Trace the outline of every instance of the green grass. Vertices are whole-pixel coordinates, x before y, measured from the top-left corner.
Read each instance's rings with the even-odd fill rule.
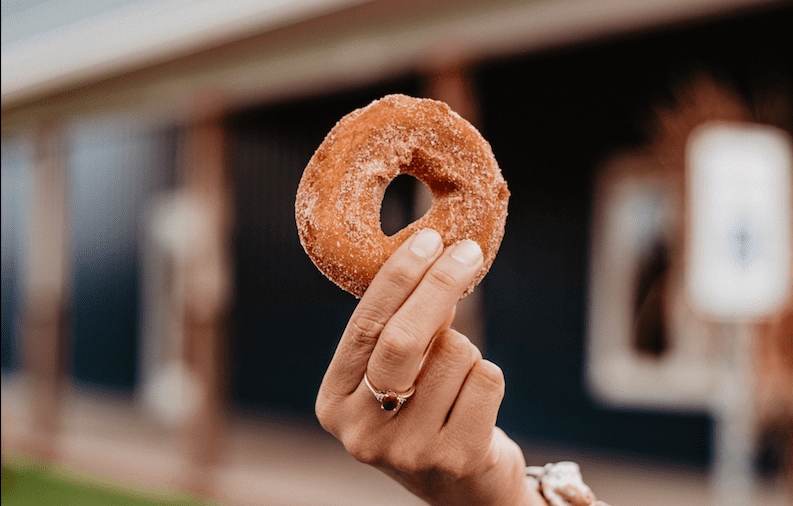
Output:
[[[156,496],[152,494],[140,493],[109,484],[81,478],[51,466],[37,464],[15,465],[2,464],[2,506],[189,506],[196,506],[202,502],[174,492],[166,495]]]

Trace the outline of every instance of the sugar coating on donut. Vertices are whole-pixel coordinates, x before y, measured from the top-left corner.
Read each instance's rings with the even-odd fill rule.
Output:
[[[477,241],[485,258],[482,268],[463,296],[471,292],[489,270],[503,237],[510,194],[489,144],[473,126],[440,101],[414,98],[403,95],[389,95],[343,117],[331,130],[313,155],[305,169],[298,188],[295,207],[297,228],[302,246],[320,271],[335,283],[357,297],[361,297],[376,273],[391,254],[410,236],[424,228],[431,228],[439,232],[446,247],[468,238]],[[390,237],[381,230],[380,213],[383,196],[391,180],[402,174],[412,175],[428,186],[433,195],[433,205],[424,216]]]

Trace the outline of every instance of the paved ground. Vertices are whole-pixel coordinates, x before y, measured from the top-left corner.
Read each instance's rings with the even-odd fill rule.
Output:
[[[215,474],[214,497],[222,503],[238,505],[296,506],[369,506],[374,505],[415,506],[423,504],[384,475],[351,459],[335,439],[315,427],[284,417],[236,417],[231,421],[227,436],[227,451]],[[57,439],[57,459],[65,468],[107,478],[134,488],[142,486],[150,490],[163,490],[179,485],[184,466],[178,436],[155,424],[139,406],[128,400],[72,390],[66,395],[61,435]],[[599,496],[614,506],[710,506],[708,477],[700,472],[620,459],[610,456],[526,445],[523,450],[532,465],[561,460],[578,460],[586,480]],[[2,448],[4,457],[21,448],[27,436],[27,409],[24,383],[5,379],[2,386]],[[754,503],[759,506],[787,506],[782,487],[763,488]]]

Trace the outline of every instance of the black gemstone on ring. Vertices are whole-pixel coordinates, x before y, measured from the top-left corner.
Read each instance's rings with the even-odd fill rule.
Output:
[[[383,398],[381,405],[381,408],[387,411],[394,411],[398,407],[399,403],[399,399],[394,396],[388,395]]]

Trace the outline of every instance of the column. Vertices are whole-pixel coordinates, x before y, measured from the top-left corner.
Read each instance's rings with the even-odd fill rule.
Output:
[[[24,312],[24,339],[22,345],[25,374],[29,379],[31,406],[29,439],[26,449],[33,457],[51,461],[55,456],[65,358],[64,319],[67,309],[68,264],[67,259],[67,149],[62,125],[51,124],[40,127],[33,137],[33,152],[30,239],[28,257],[28,280]]]

